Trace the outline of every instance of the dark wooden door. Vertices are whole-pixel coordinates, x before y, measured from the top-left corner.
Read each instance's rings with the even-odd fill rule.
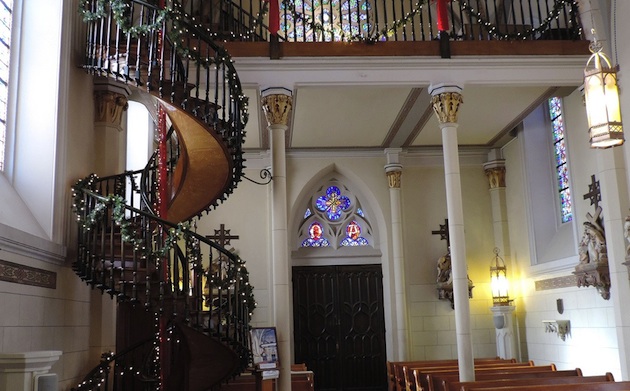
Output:
[[[386,355],[381,265],[350,265],[340,266],[293,267],[293,290],[295,363],[305,362],[309,370],[313,370],[315,375],[315,391],[371,391],[386,391]]]

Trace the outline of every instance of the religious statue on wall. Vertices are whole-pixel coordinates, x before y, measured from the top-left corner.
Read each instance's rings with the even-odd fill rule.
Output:
[[[448,300],[451,302],[451,306],[454,310],[453,282],[450,249],[450,239],[448,231],[448,220],[446,219],[444,225],[440,224],[440,230],[436,231],[432,231],[432,234],[439,234],[442,240],[447,240],[447,253],[439,258],[437,264],[437,277],[436,282],[438,294],[438,298],[441,300]],[[472,281],[468,277],[468,285],[469,297],[472,298],[472,288],[474,288]]]
[[[594,175],[592,175],[592,182],[589,186],[589,193],[584,195],[584,199],[591,199],[591,205],[595,205],[595,214],[587,213],[586,216],[587,220],[583,224],[583,234],[578,247],[579,261],[573,274],[577,277],[577,287],[583,287],[594,286],[605,300],[610,299],[610,278],[608,266],[608,258],[606,240],[602,214],[602,209],[599,205],[601,194],[599,188],[599,181],[596,181]]]

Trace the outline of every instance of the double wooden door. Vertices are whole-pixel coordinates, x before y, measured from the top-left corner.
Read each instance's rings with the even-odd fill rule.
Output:
[[[386,355],[381,265],[351,265],[347,266],[321,266],[293,267],[294,342],[296,363],[304,362],[315,373],[315,391],[382,391],[387,389],[386,370]]]

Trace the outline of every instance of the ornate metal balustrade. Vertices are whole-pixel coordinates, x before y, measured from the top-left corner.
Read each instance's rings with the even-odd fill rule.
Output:
[[[275,25],[279,28],[278,39],[285,42],[300,42],[365,41],[369,42],[392,41],[431,41],[439,38],[437,3],[443,0],[280,0],[277,11],[268,1],[254,0],[189,0],[183,3],[183,12],[192,15],[198,15],[198,20],[214,37],[229,41],[266,41],[270,39],[269,25]],[[573,0],[448,0],[443,20],[448,25],[445,29],[452,40],[577,40],[582,39],[577,2]],[[279,14],[274,22],[274,10]]]

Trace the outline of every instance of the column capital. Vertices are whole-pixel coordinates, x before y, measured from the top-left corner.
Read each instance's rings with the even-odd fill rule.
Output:
[[[127,110],[128,106],[128,98],[131,93],[129,87],[119,82],[105,78],[96,78],[93,83],[94,85],[94,105],[95,103],[94,122],[116,127],[119,131],[122,131],[122,118],[123,112]]]
[[[488,180],[491,189],[500,188],[506,188],[505,177],[506,171],[504,159],[499,159],[497,160],[491,161],[483,164],[484,171]]]
[[[402,167],[401,165],[385,165],[387,180],[388,178],[388,184],[390,189],[400,189],[401,185]]]
[[[439,85],[431,85],[429,89],[432,96],[432,105],[435,112],[441,125],[448,123],[457,123],[457,117],[459,105],[463,102],[461,91],[462,91],[462,87],[454,85],[437,84]]]
[[[281,125],[288,126],[288,122],[292,111],[292,91],[284,88],[269,88],[262,91],[261,96],[261,103],[267,122],[268,126],[277,125]]]

